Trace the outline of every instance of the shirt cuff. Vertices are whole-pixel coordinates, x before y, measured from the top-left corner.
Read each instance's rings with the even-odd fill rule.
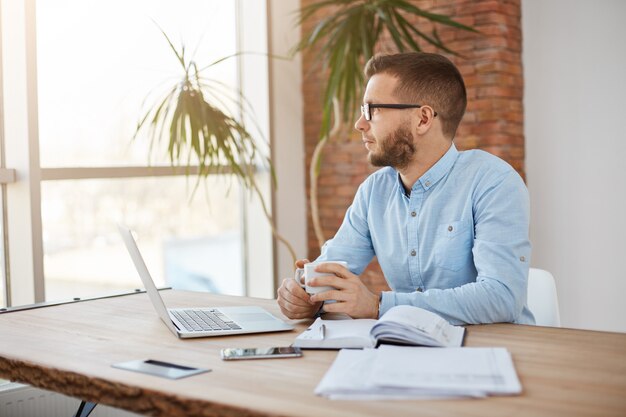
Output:
[[[387,311],[391,308],[395,306],[395,300],[394,293],[390,291],[391,292],[382,292],[381,295],[381,299],[379,307],[379,319]]]

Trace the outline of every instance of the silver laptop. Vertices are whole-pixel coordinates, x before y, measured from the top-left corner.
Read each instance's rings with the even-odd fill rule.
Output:
[[[169,329],[180,338],[188,338],[269,332],[292,330],[294,327],[275,317],[265,310],[257,306],[241,307],[211,307],[167,309],[151,277],[130,230],[123,226],[117,226],[120,232],[131,257],[153,305],[157,313]]]

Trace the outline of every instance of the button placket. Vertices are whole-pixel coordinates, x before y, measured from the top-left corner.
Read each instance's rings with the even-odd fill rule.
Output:
[[[410,276],[410,288],[422,287],[421,271],[418,254],[420,242],[419,239],[419,228],[420,210],[423,202],[424,194],[423,187],[415,186],[412,191],[408,209],[407,211],[408,217],[406,226],[407,242],[408,267]]]

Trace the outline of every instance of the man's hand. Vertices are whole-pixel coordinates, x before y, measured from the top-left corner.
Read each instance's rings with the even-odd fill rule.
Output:
[[[282,313],[287,317],[291,319],[301,319],[313,317],[318,311],[323,303],[311,301],[311,297],[306,292],[293,278],[287,278],[283,280],[281,285],[277,292],[277,301]],[[304,264],[309,263],[310,260],[305,259],[296,261],[296,268],[303,268]]]
[[[310,297],[311,301],[316,302],[321,302],[327,300],[337,300],[337,303],[326,303],[323,309],[327,312],[347,313],[351,318],[372,318],[377,319],[379,311],[379,296],[369,291],[358,276],[352,273],[344,267],[338,264],[327,263],[329,264],[321,264],[314,269],[319,272],[329,273],[329,275],[316,277],[310,281],[310,286],[331,286],[337,289],[323,292],[314,295]]]

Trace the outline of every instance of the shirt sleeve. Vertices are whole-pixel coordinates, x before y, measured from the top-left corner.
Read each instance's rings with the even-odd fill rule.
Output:
[[[322,248],[321,256],[317,258],[316,262],[328,261],[332,260],[339,261],[339,260],[348,262],[348,269],[352,272],[358,275],[362,273],[374,256],[374,251],[368,221],[368,211],[371,188],[371,177],[359,186],[352,204],[348,209],[341,226],[333,238],[327,241]]]
[[[515,171],[511,170],[496,180],[484,186],[475,194],[473,203],[475,236],[472,249],[472,253],[477,273],[476,281],[455,288],[443,289],[430,289],[423,292],[404,293],[386,292],[381,296],[380,316],[395,305],[408,304],[427,309],[440,315],[453,324],[469,324],[503,322],[524,322],[522,315],[526,303],[527,285],[531,248],[528,235],[529,223],[529,202],[527,189],[521,178]]]

